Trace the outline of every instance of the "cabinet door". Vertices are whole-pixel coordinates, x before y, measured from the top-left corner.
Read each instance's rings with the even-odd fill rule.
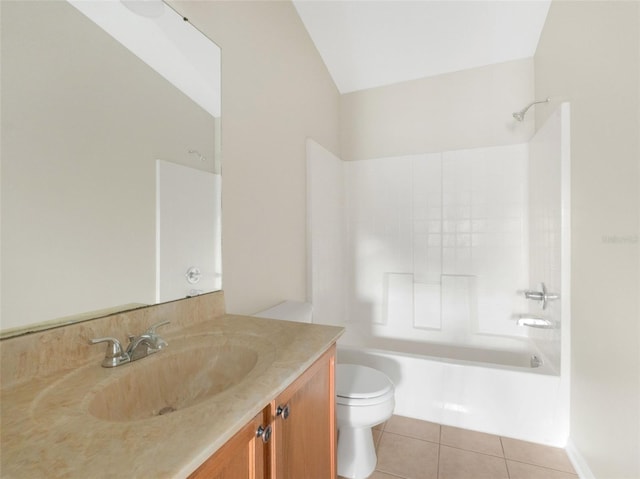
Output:
[[[266,450],[267,445],[256,434],[259,427],[268,425],[268,407],[256,416],[196,470],[190,475],[188,479],[267,479],[266,471],[268,466],[266,462],[267,457]]]
[[[274,441],[272,446],[274,453],[271,458],[273,479],[332,479],[336,477],[336,453],[335,390],[334,386],[335,344],[272,403],[272,412],[274,416]]]

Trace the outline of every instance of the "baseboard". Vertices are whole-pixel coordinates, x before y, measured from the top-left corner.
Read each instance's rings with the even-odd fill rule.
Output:
[[[569,438],[565,449],[570,460],[574,468],[580,479],[597,479],[589,467],[586,461],[579,451],[576,447],[571,438]]]

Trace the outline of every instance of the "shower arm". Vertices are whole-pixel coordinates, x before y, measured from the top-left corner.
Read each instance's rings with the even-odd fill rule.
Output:
[[[514,118],[519,121],[523,121],[527,111],[533,106],[537,104],[546,103],[550,102],[550,98],[549,97],[544,100],[539,101],[535,101],[526,106],[525,108],[517,112],[514,112],[513,115]]]

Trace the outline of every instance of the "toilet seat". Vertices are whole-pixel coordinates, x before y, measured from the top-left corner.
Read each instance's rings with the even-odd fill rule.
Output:
[[[378,404],[388,400],[394,396],[394,386],[385,374],[377,370],[365,366],[350,364],[338,364],[336,367],[336,388],[337,404],[356,406],[364,406]]]

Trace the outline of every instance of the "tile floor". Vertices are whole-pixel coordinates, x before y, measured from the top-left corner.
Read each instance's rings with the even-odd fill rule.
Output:
[[[389,421],[376,427],[373,431],[378,457],[377,469],[368,479],[574,479],[578,478],[564,450],[507,438],[432,423],[394,415]]]

